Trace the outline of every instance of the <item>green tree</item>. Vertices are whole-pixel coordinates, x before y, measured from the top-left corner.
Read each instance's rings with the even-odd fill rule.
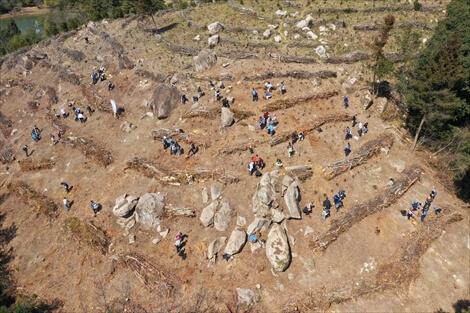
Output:
[[[51,16],[47,16],[44,21],[44,31],[46,36],[48,37],[53,36],[59,33],[59,29],[55,21],[53,21]]]
[[[402,75],[400,84],[404,92],[406,106],[408,111],[407,118],[407,127],[415,136],[413,149],[423,143],[436,155],[440,156],[436,163],[441,173],[446,172],[453,176],[459,196],[470,201],[470,55],[470,12],[467,0],[452,0],[447,7],[447,15],[445,19],[439,22],[434,34],[426,47],[420,55],[412,70]]]
[[[136,0],[135,5],[136,9],[136,13],[141,15],[144,16],[149,16],[151,17],[155,27],[155,30],[157,30],[157,26],[156,22],[154,18],[154,13],[165,8],[165,4],[163,0]]]
[[[386,60],[382,50],[387,43],[389,38],[390,32],[393,28],[395,22],[395,18],[391,13],[384,17],[384,24],[381,29],[377,37],[375,37],[373,45],[373,66],[373,80],[372,84],[375,91],[376,77],[380,75],[384,76],[390,72],[393,68],[393,63],[391,67],[390,64],[385,61]]]

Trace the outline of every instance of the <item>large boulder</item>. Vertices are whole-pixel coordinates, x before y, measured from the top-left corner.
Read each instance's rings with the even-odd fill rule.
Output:
[[[289,265],[291,261],[291,254],[287,236],[285,231],[283,227],[278,224],[273,224],[267,238],[266,247],[266,254],[271,264],[274,271],[281,272],[285,271]]]
[[[237,301],[237,305],[240,307],[245,308],[249,308],[256,304],[257,299],[256,298],[255,294],[252,290],[248,289],[237,288],[238,297]]]
[[[193,58],[195,66],[195,70],[198,71],[204,71],[209,69],[214,65],[217,63],[217,58],[215,52],[210,50],[201,50],[198,55]]]
[[[215,212],[217,208],[218,204],[218,201],[213,201],[207,206],[203,209],[201,213],[200,220],[205,227],[211,226],[213,224]]]
[[[207,255],[208,259],[211,259],[218,254],[218,253],[221,249],[221,248],[225,243],[227,239],[227,237],[220,237],[209,243],[208,248]]]
[[[20,65],[27,70],[31,70],[34,64],[31,60],[28,55],[24,54],[20,54],[22,55],[17,56],[17,60],[19,65]]]
[[[295,179],[290,185],[287,189],[285,194],[284,196],[284,200],[288,209],[289,213],[289,217],[295,219],[301,219],[300,209],[299,205],[300,197],[300,192],[298,184],[298,179]]]
[[[247,227],[247,234],[250,235],[258,231],[262,233],[263,232],[268,229],[269,225],[270,227],[271,222],[269,219],[261,218],[256,217],[252,223]]]
[[[124,194],[117,198],[115,204],[113,208],[113,214],[116,216],[120,217],[124,217],[128,216],[132,214],[136,206],[139,199],[139,198],[134,196],[130,196],[126,194]]]
[[[275,170],[264,174],[261,179],[257,186],[257,188],[252,200],[253,202],[253,214],[258,217],[265,217],[269,215],[271,208],[277,208],[278,206],[276,199],[276,193],[279,192],[279,171]]]
[[[149,229],[156,226],[160,225],[160,218],[164,211],[164,196],[156,193],[146,193],[140,197],[135,208],[136,218],[136,222],[140,223],[144,229]]]
[[[155,89],[152,100],[153,104],[153,111],[154,115],[159,119],[164,119],[168,117],[171,113],[177,106],[180,101],[180,94],[176,87],[171,86],[166,84],[162,84]]]
[[[214,220],[214,228],[220,231],[226,231],[228,227],[231,220],[231,209],[228,200],[225,199],[221,201],[221,208],[215,213]]]
[[[225,189],[226,185],[218,181],[216,181],[211,184],[211,196],[212,200],[215,200],[219,198]]]
[[[217,21],[207,26],[207,28],[209,32],[210,35],[212,35],[216,34],[222,29],[223,25],[219,22]]]
[[[247,235],[243,229],[235,228],[232,232],[230,236],[229,240],[224,251],[225,254],[233,255],[240,252],[245,244]]]
[[[372,95],[369,90],[365,90],[360,92],[360,100],[363,107],[366,110],[373,104]]]
[[[234,121],[234,113],[231,112],[229,108],[223,107],[222,106],[221,113],[221,126],[224,127],[228,127],[232,125]]]

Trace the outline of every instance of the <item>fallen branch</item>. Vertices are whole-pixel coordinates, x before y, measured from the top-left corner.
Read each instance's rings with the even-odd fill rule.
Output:
[[[409,168],[402,179],[395,181],[393,186],[383,191],[382,194],[366,203],[354,206],[352,209],[340,218],[332,221],[330,228],[324,233],[318,236],[310,243],[310,247],[314,250],[326,250],[328,246],[334,242],[341,234],[349,230],[353,226],[368,216],[384,208],[388,207],[394,203],[421,177],[422,171],[420,167],[415,165]]]
[[[230,183],[238,183],[239,178],[229,173],[224,172],[220,172],[217,170],[199,170],[187,171],[164,169],[159,166],[153,161],[136,157],[127,162],[127,167],[140,172],[149,178],[155,178],[165,183],[179,186],[179,185],[192,183],[194,182],[215,179],[227,184]]]
[[[287,109],[296,105],[306,103],[317,100],[324,100],[338,95],[338,91],[330,91],[328,92],[323,92],[314,94],[310,94],[298,96],[292,99],[284,100],[278,100],[267,105],[263,107],[262,111],[265,112],[274,112],[272,111]]]
[[[50,169],[55,166],[55,162],[50,160],[51,159],[43,159],[39,161],[35,162],[31,161],[33,160],[29,158],[25,159],[20,162],[20,169],[23,171],[38,171],[48,169]]]
[[[288,174],[291,173],[293,177],[297,176],[299,179],[303,181],[312,176],[313,176],[313,174],[312,167],[308,165],[302,165],[298,166],[294,166],[286,167],[287,172],[288,170]]]
[[[91,140],[86,139],[81,137],[75,137],[69,136],[67,140],[60,140],[61,143],[69,145],[81,151],[86,156],[100,164],[104,165],[105,167],[111,164],[114,160],[110,151],[105,149],[98,146]]]
[[[298,129],[303,130],[305,135],[315,130],[316,130],[324,124],[328,123],[337,122],[341,122],[348,121],[352,119],[352,115],[345,113],[342,114],[331,114],[320,117],[307,124],[298,127]],[[289,141],[291,138],[291,132],[286,132],[278,136],[273,139],[269,142],[270,146],[274,146],[283,142]]]
[[[354,154],[350,157],[327,165],[323,165],[322,171],[325,178],[329,180],[353,168],[365,163],[369,159],[380,151],[381,148],[390,148],[393,143],[393,135],[389,133],[382,135],[375,139],[367,142]]]
[[[198,147],[209,147],[211,144],[210,138],[204,136],[200,136],[192,134],[185,133],[181,130],[163,129],[159,129],[152,132],[152,136],[154,140],[161,140],[165,135],[167,138],[172,137],[177,141],[182,141],[189,144],[194,143]]]
[[[135,254],[131,255],[127,255],[125,258],[125,264],[134,271],[134,273],[141,282],[148,288],[155,291],[161,293],[167,297],[171,296],[175,290],[175,281],[177,280],[160,270],[154,265],[139,255]]]
[[[444,209],[440,215],[432,220],[429,216],[426,222],[418,226],[419,229],[409,234],[404,243],[398,256],[388,264],[382,265],[378,268],[376,276],[373,281],[364,281],[336,290],[330,292],[323,290],[317,295],[313,296],[308,304],[309,308],[318,311],[327,310],[334,303],[339,304],[359,297],[365,295],[388,290],[407,290],[410,284],[419,277],[420,271],[420,260],[431,244],[441,236],[443,229],[447,226],[464,219],[460,213],[451,213],[451,209]]]

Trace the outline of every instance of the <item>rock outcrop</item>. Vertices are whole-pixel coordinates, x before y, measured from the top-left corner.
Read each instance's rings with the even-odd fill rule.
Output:
[[[201,50],[198,55],[193,58],[195,66],[195,70],[198,71],[204,71],[209,69],[214,65],[217,63],[217,57],[214,51],[208,50]]]
[[[281,272],[285,271],[288,267],[291,261],[291,254],[287,236],[285,230],[281,225],[277,224],[273,224],[267,238],[266,247],[266,254],[271,264],[274,271]]]
[[[215,213],[214,218],[214,228],[220,231],[226,231],[228,228],[229,224],[231,220],[231,209],[228,200],[225,199],[221,201],[221,208]]]
[[[300,209],[299,205],[300,197],[299,183],[298,179],[294,179],[293,181],[288,187],[286,191],[284,196],[284,200],[288,209],[289,213],[289,217],[295,219],[301,219]]]
[[[159,119],[164,119],[170,116],[171,112],[176,108],[180,101],[180,94],[176,88],[166,84],[162,84],[155,89],[152,99],[154,116],[155,116]]]
[[[264,174],[261,179],[257,186],[256,192],[253,197],[253,214],[257,217],[265,217],[269,215],[272,208],[277,209],[279,205],[276,200],[276,191],[278,191],[279,175],[279,171],[275,170]]]
[[[207,28],[209,32],[210,35],[212,35],[216,34],[222,29],[223,25],[219,22],[218,21],[208,25]]]
[[[225,254],[233,255],[240,252],[245,244],[247,236],[244,230],[242,229],[237,228],[232,231],[232,232],[226,247],[224,251]]]
[[[128,216],[132,214],[136,206],[139,199],[139,198],[134,196],[130,196],[126,194],[124,194],[117,198],[115,202],[115,206],[113,208],[113,214],[116,216],[120,217],[124,217]]]
[[[164,210],[164,198],[162,195],[155,193],[146,193],[140,197],[135,207],[136,222],[141,224],[144,229],[149,229],[153,227],[157,227],[160,223],[160,218],[163,214]]]
[[[218,205],[218,201],[214,201],[212,202],[202,210],[200,218],[201,223],[206,227],[208,227],[212,225],[214,220],[214,216]]]

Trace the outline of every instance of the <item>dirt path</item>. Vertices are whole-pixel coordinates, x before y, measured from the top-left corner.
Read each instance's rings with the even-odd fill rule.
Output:
[[[13,11],[9,13],[0,15],[0,20],[10,19],[11,18],[23,16],[27,16],[42,15],[46,14],[50,11],[48,8],[30,7],[24,7],[26,8],[22,8],[18,11]]]

